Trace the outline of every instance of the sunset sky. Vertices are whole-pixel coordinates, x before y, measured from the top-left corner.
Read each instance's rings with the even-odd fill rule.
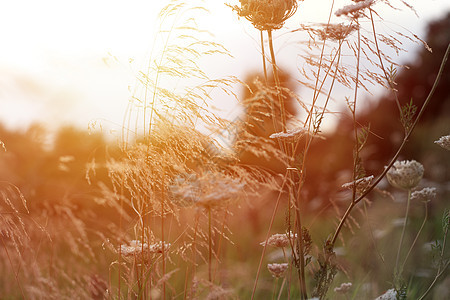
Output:
[[[0,3],[0,38],[2,42],[0,49],[0,122],[12,128],[25,128],[35,121],[43,122],[50,129],[63,124],[73,124],[86,129],[89,122],[97,120],[107,127],[116,128],[121,125],[127,102],[136,83],[135,76],[147,58],[157,24],[156,17],[164,1],[79,0],[75,1],[47,0],[35,1],[17,0]],[[205,61],[204,66],[211,77],[234,75],[243,78],[248,71],[260,70],[261,59],[259,55],[258,32],[251,27],[248,21],[240,19],[221,1],[204,1],[211,12],[210,16],[198,21],[200,27],[206,26],[231,53],[235,59],[219,57],[215,60]],[[427,22],[443,15],[450,9],[450,2],[446,0],[421,0],[415,5],[419,18],[397,1],[391,2],[405,11],[397,11],[380,9],[380,14],[385,12],[386,23],[396,27],[402,26],[423,37]],[[286,25],[290,29],[296,29],[300,23],[326,22],[331,1],[319,1],[307,0],[299,3],[298,14]],[[295,72],[296,48],[290,45],[291,37],[276,44],[280,64]],[[224,114],[232,115],[236,108],[236,103],[233,99],[219,98],[216,105],[224,109]],[[351,1],[336,1],[335,10]],[[409,55],[414,54],[419,46],[415,45]],[[399,60],[407,61],[409,57],[402,56]],[[375,10],[386,5],[377,4]],[[228,0],[232,4],[238,1]],[[343,19],[334,19],[338,22]]]

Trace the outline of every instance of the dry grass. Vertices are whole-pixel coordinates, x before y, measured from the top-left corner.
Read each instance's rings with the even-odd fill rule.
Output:
[[[273,34],[297,11],[298,1],[269,1],[265,7],[257,1],[242,1],[234,9],[253,24],[262,36],[267,34],[267,44],[261,39],[265,77],[246,83],[232,76],[222,79],[210,78],[198,65],[198,59],[210,55],[231,55],[206,31],[196,27],[195,19],[205,12],[204,6],[193,7],[181,1],[173,1],[160,12],[160,26],[148,64],[137,76],[137,86],[126,111],[120,143],[82,157],[78,144],[55,152],[57,159],[46,158],[50,165],[33,176],[36,181],[45,171],[56,185],[35,184],[43,190],[26,190],[33,200],[30,204],[22,193],[23,188],[7,181],[0,181],[1,277],[0,294],[13,299],[259,299],[270,297],[280,299],[372,299],[391,287],[398,295],[419,298],[447,272],[448,256],[445,245],[448,229],[448,206],[441,201],[429,211],[427,204],[410,203],[411,185],[402,193],[382,186],[385,175],[397,159],[432,96],[417,108],[397,98],[396,73],[401,66],[387,53],[406,51],[400,41],[405,38],[428,45],[413,34],[395,31],[380,33],[376,28],[384,21],[376,10],[378,5],[391,6],[390,2],[358,1],[340,11],[344,23],[305,25],[288,33],[299,37],[304,50],[300,55],[305,61],[294,84],[277,68]],[[338,179],[326,202],[312,210],[315,200],[309,198],[315,178],[311,179],[309,161],[322,158],[315,151],[325,136],[321,131],[323,120],[330,114],[330,100],[339,100],[347,106],[352,123],[349,136],[347,173]],[[394,96],[397,108],[389,117],[401,120],[404,130],[403,142],[380,174],[366,174],[365,156],[368,137],[372,135],[369,124],[359,124],[357,111],[361,90],[370,91],[373,86],[381,86]],[[233,97],[232,86],[242,83],[249,94],[241,102],[247,117],[231,122],[216,115],[210,104],[212,90],[219,89]],[[412,261],[427,251],[418,246],[437,239],[434,249],[436,268],[431,268],[431,260]],[[306,101],[292,91],[298,83],[312,89],[312,98]],[[343,101],[334,97],[338,85],[351,91],[351,97]],[[443,214],[444,224],[438,228],[435,221],[425,227],[423,220],[440,218]],[[221,141],[223,133],[235,138],[225,147]],[[449,196],[442,184],[438,198]],[[302,110],[302,117],[293,109],[296,103]],[[106,146],[92,142],[94,148]],[[345,190],[339,186],[348,180]],[[73,162],[82,162],[76,169]]]

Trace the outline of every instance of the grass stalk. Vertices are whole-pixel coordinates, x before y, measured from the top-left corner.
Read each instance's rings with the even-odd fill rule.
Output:
[[[367,196],[384,177],[389,170],[397,159],[407,142],[414,129],[419,121],[425,110],[432,98],[443,73],[448,57],[450,53],[450,44],[449,44],[441,62],[440,68],[437,75],[432,87],[425,101],[422,105],[420,110],[411,127],[405,136],[401,144],[398,148],[396,152],[389,163],[384,170],[365,191],[356,200],[351,202],[346,211],[342,217],[336,229],[332,239],[332,245],[334,245],[342,229],[345,222],[348,217],[354,206]]]

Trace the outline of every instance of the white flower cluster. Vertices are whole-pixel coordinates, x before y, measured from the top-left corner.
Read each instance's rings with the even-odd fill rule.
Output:
[[[164,246],[164,251],[167,251],[171,244],[160,241],[154,244],[149,245],[146,243],[141,243],[141,241],[137,240],[133,240],[127,245],[121,245],[120,247],[120,251],[123,256],[127,257],[131,256],[136,257],[141,257],[146,254],[153,254],[162,253],[163,251],[163,244]]]
[[[352,287],[352,283],[350,282],[346,283],[342,283],[338,288],[337,286],[334,290],[334,292],[344,294],[348,292],[351,288]]]
[[[375,300],[396,300],[397,298],[397,292],[392,288],[387,291],[382,295],[376,298]]]
[[[281,248],[286,247],[290,245],[290,239],[292,243],[293,241],[297,236],[298,235],[291,232],[288,233],[290,234],[275,234],[270,237],[267,241],[268,245]],[[267,242],[261,242],[260,245],[264,246]]]
[[[238,180],[219,173],[215,174],[211,173],[207,173],[200,177],[195,174],[190,174],[185,178],[177,177],[169,187],[169,191],[174,202],[183,206],[196,205],[206,208],[210,208],[221,205],[224,201],[238,197],[245,185]]]
[[[340,9],[335,12],[335,15],[338,16],[351,14],[355,14],[354,15],[358,13],[362,10],[371,6],[375,1],[376,0],[363,0],[365,1],[360,1],[353,4],[347,5]]]
[[[273,264],[268,264],[267,267],[272,276],[278,278],[284,276],[285,273],[288,267],[288,264],[286,263],[280,263],[282,264],[276,263],[271,263]]]
[[[402,162],[397,161],[393,164],[392,168],[388,171],[386,175],[388,180],[390,184],[396,187],[404,189],[410,189],[417,186],[423,176],[424,170],[423,165],[418,162],[414,160],[409,161],[400,161]]]
[[[436,188],[433,187],[431,188],[426,187],[421,190],[417,191],[414,191],[411,195],[411,200],[416,201],[429,201],[435,198],[436,196]]]
[[[450,150],[450,135],[446,135],[448,136],[443,136],[438,140],[434,142],[443,148],[447,150]]]

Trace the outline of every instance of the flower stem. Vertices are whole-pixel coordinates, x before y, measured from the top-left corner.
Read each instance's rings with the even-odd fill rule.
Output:
[[[428,218],[428,207],[426,201],[425,204],[425,216],[421,226],[418,232],[417,233],[415,238],[408,252],[400,269],[402,272],[409,256],[414,246],[417,241],[420,234],[421,233]]]
[[[404,238],[405,232],[409,214],[410,203],[411,197],[411,189],[408,190],[407,204],[405,218],[404,222],[401,236],[398,248],[396,260],[395,269],[396,274],[394,275],[401,277],[402,271],[404,270],[400,269],[399,271],[398,267],[401,250]]]

